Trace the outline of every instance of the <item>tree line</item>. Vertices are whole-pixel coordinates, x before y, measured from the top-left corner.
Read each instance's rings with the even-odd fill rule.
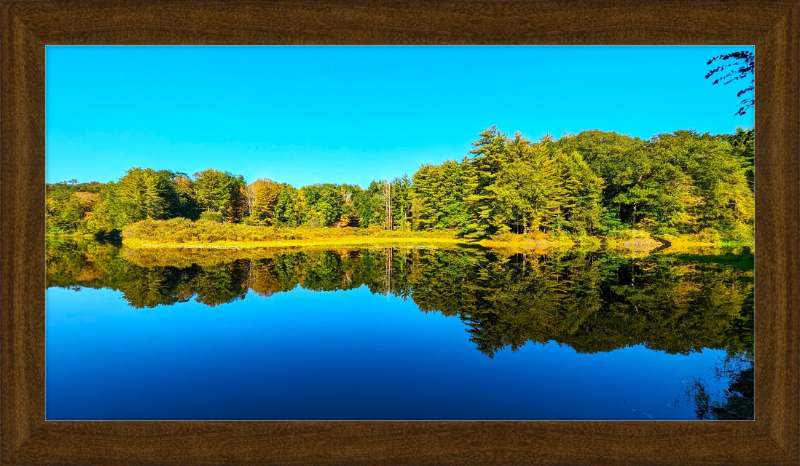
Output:
[[[654,136],[649,140],[595,130],[553,138],[548,135],[535,143],[517,133],[512,137],[493,127],[484,131],[463,160],[423,165],[413,175],[373,181],[365,188],[349,184],[322,183],[299,187],[263,178],[248,183],[243,176],[210,168],[193,174],[134,167],[117,180],[107,183],[70,181],[46,185],[46,225],[49,234],[74,233],[109,235],[138,220],[179,218],[280,227],[350,227],[413,231],[449,230],[474,239],[506,233],[560,232],[577,235],[603,235],[626,229],[643,229],[655,234],[683,234],[712,229],[729,238],[747,238],[752,236],[754,201],[753,191],[754,143],[753,130],[739,128],[734,134],[713,135],[684,130]]]

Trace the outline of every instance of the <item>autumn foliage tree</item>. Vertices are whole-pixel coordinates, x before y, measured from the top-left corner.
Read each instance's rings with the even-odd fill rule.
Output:
[[[276,210],[278,199],[282,186],[274,181],[262,178],[248,185],[245,192],[245,199],[247,206],[247,218],[250,223],[258,225],[275,225],[277,221],[277,215]]]

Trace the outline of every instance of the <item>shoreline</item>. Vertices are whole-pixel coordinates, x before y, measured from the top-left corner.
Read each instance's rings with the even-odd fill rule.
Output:
[[[295,239],[260,241],[215,241],[202,243],[198,242],[168,242],[158,243],[148,242],[137,239],[123,239],[122,243],[125,247],[144,249],[156,249],[160,248],[175,249],[230,249],[234,250],[297,247],[335,246],[366,246],[380,244],[401,244],[438,245],[442,244],[453,245],[461,245],[480,244],[459,238],[423,237],[381,237],[359,236],[348,236],[346,237]]]
[[[481,247],[492,249],[519,250],[561,250],[577,248],[608,251],[638,251],[647,252],[658,251],[681,252],[693,249],[716,249],[720,248],[753,245],[703,242],[691,242],[683,241],[667,243],[653,239],[617,240],[608,241],[600,237],[591,237],[589,242],[566,238],[553,241],[544,239],[538,240],[533,239],[508,241],[492,239],[485,239],[477,241],[453,237],[402,237],[353,235],[328,238],[314,238],[259,241],[168,242],[153,242],[132,238],[123,239],[122,243],[125,247],[136,249],[226,250],[276,249],[287,248],[335,248],[339,247],[400,246],[408,247],[423,246]]]

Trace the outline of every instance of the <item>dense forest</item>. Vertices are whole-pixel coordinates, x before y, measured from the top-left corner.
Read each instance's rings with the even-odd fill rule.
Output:
[[[518,133],[512,137],[493,127],[481,133],[473,148],[461,161],[447,161],[439,165],[423,165],[412,176],[372,182],[366,189],[356,185],[323,183],[300,187],[263,178],[248,183],[243,176],[210,168],[193,174],[134,167],[117,180],[107,183],[70,181],[46,185],[46,222],[48,234],[89,234],[112,237],[128,225],[143,220],[185,219],[277,227],[348,227],[409,231],[449,230],[467,238],[483,238],[505,233],[561,233],[573,235],[606,235],[627,229],[639,229],[655,234],[687,234],[711,232],[725,238],[751,238],[754,214],[754,130],[738,129],[734,134],[712,135],[683,130],[655,136],[649,140],[595,130],[532,142]]]

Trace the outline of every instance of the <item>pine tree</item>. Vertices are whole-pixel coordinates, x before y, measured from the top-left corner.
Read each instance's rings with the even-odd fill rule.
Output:
[[[238,221],[243,216],[246,197],[244,191],[246,185],[242,176],[235,176],[229,172],[223,172],[210,168],[195,174],[194,189],[198,204],[203,211],[220,213],[228,221]]]
[[[496,193],[488,187],[493,186],[503,164],[506,153],[507,137],[494,126],[480,134],[480,139],[473,143],[474,149],[469,153],[473,155],[464,159],[463,182],[466,206],[465,223],[462,229],[462,234],[469,237],[481,237],[491,235],[497,231],[502,213],[498,212],[497,197]]]
[[[443,206],[441,202],[442,184],[441,167],[427,164],[422,166],[413,176],[410,196],[414,211],[413,222],[417,230],[429,230],[436,229],[440,224],[440,218],[443,212]]]

